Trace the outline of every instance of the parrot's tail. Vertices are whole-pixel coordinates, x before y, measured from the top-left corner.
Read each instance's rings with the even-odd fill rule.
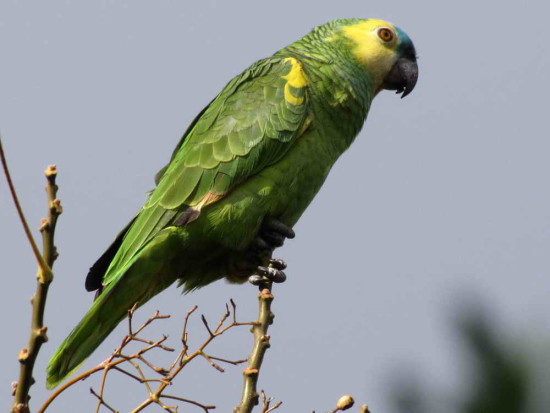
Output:
[[[84,317],[63,342],[52,357],[47,367],[47,387],[50,389],[55,387],[81,365],[127,315],[129,309],[136,305],[140,306],[173,283],[176,279],[177,274],[169,271],[163,271],[162,262],[152,269],[148,260],[140,260],[139,255],[131,260],[125,268],[120,271],[121,276],[115,277],[114,281],[106,287],[93,303],[91,307]]]
[[[107,336],[120,322],[127,314],[128,309],[134,304],[126,306],[120,301],[116,300],[117,297],[110,297],[114,289],[109,289],[99,296],[95,301],[85,316],[62,343],[50,360],[47,369],[47,388],[51,389],[55,387],[82,364],[85,360],[103,341]]]
[[[56,386],[75,370],[79,367],[127,315],[129,309],[136,305],[141,306],[154,296],[172,284],[182,272],[183,267],[171,265],[173,261],[172,256],[167,260],[153,258],[158,256],[166,257],[166,253],[161,254],[166,247],[165,238],[158,237],[150,243],[131,259],[126,265],[118,270],[113,270],[116,275],[96,299],[85,316],[62,343],[49,362],[47,369],[47,387],[51,389]]]

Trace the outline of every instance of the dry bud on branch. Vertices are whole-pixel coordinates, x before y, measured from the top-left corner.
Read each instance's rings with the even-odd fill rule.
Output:
[[[346,410],[350,408],[354,405],[354,400],[352,396],[348,395],[344,395],[337,401],[336,410],[334,411]]]

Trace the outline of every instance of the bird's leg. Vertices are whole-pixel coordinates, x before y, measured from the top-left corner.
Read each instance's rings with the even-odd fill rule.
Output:
[[[256,286],[267,280],[278,283],[286,281],[286,274],[282,271],[287,267],[283,260],[270,258],[274,249],[283,245],[286,238],[291,239],[295,237],[294,231],[289,227],[277,219],[270,217],[266,217],[263,222],[258,233],[251,246],[251,253],[264,263],[268,261],[268,265],[258,265],[253,275],[249,277],[249,281]]]
[[[293,239],[295,237],[295,233],[291,228],[274,218],[270,217],[266,217],[262,223],[257,235],[250,246],[253,251],[270,250],[271,252],[276,248],[280,247],[284,244],[285,238]]]
[[[292,239],[295,237],[295,233],[291,228],[280,221],[274,218],[270,217],[266,217],[263,222],[259,232],[259,237],[263,239],[266,243],[272,247],[272,249],[282,246],[284,244],[285,238]]]

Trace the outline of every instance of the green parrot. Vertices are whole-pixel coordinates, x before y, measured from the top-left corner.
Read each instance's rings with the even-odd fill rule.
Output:
[[[177,280],[186,293],[225,277],[231,282],[244,282],[253,274],[271,277],[275,281],[284,280],[283,264],[274,260],[272,268],[266,269],[274,249],[282,245],[285,239],[294,237],[293,227],[321,187],[333,164],[348,147],[362,128],[373,99],[383,89],[393,90],[405,97],[414,89],[418,75],[415,49],[410,39],[402,30],[387,22],[374,19],[341,19],[326,23],[272,56],[258,61],[231,80],[190,125],[177,145],[168,164],[156,176],[156,186],[139,212],[91,268],[86,280],[86,289],[99,291],[89,311],[63,342],[51,359],[47,368],[47,387],[53,388],[78,367],[125,317],[133,304],[142,305]]]

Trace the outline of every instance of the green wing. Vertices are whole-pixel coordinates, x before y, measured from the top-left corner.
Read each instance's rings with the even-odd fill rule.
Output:
[[[301,135],[309,123],[306,80],[298,61],[293,58],[276,57],[259,61],[231,81],[224,89],[195,120],[177,146],[170,163],[157,174],[158,185],[150,195],[145,205],[124,237],[122,244],[103,279],[103,285],[108,285],[120,276],[120,272],[136,254],[160,231],[170,225],[183,225],[197,217],[201,208],[222,198],[242,182],[281,159],[289,149],[294,141]]]

